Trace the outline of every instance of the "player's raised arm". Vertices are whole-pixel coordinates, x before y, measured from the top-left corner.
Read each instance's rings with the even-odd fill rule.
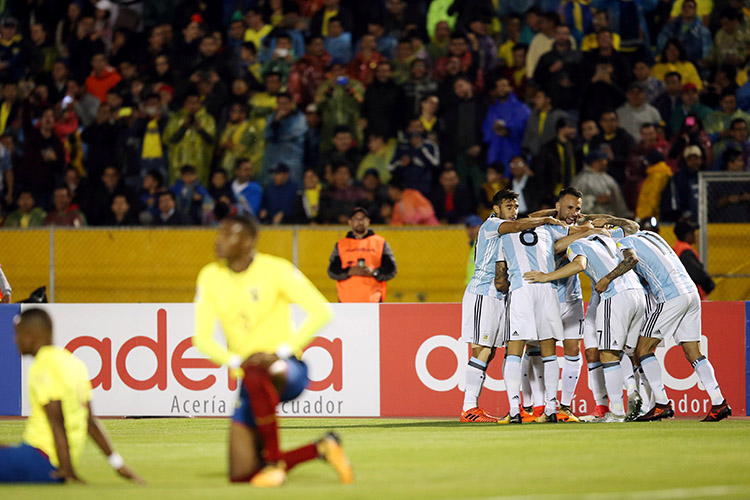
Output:
[[[633,269],[638,263],[638,259],[635,250],[631,249],[624,249],[622,252],[624,258],[611,272],[597,282],[595,286],[595,290],[600,293],[604,293],[612,281],[620,276]]]
[[[290,302],[298,305],[305,311],[306,317],[302,324],[292,334],[288,345],[292,352],[301,357],[302,350],[306,347],[317,332],[333,318],[333,309],[319,290],[297,269],[290,265],[285,276],[280,277],[284,292]]]
[[[583,271],[586,267],[587,261],[586,257],[582,255],[578,255],[568,264],[550,273],[545,273],[538,271],[529,271],[523,274],[523,279],[532,283],[544,283],[569,277]]]
[[[97,418],[93,414],[90,403],[88,405],[89,414],[88,421],[88,433],[106,456],[111,467],[121,476],[126,479],[130,480],[139,485],[146,485],[145,481],[133,470],[125,464],[123,459],[114,449],[104,429]]]
[[[44,406],[44,410],[50,425],[52,431],[55,448],[59,463],[58,470],[53,473],[54,476],[61,479],[83,483],[84,481],[77,477],[73,468],[68,439],[65,429],[65,422],[62,408],[62,404],[60,400],[51,400]]]
[[[608,236],[611,234],[606,229],[600,228],[574,227],[570,227],[570,234],[556,241],[554,248],[555,253],[560,253],[565,251],[571,243],[579,239],[587,237],[594,234],[600,234]]]
[[[565,223],[552,217],[538,217],[536,218],[525,218],[513,221],[504,221],[498,228],[498,232],[500,235],[514,233],[536,228],[543,225],[555,225],[565,227],[567,227]]]
[[[629,219],[617,217],[607,214],[588,214],[583,216],[584,220],[592,222],[597,221],[599,225],[607,224],[621,227],[626,235],[634,234],[640,230],[640,225],[636,222]],[[595,222],[594,226],[598,225]]]
[[[544,209],[533,212],[527,215],[530,218],[553,217],[558,214],[557,213],[557,209],[553,208],[549,209]]]

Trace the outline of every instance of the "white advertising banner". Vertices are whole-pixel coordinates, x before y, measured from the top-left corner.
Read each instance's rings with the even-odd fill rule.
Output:
[[[216,367],[192,347],[193,304],[52,304],[43,306],[51,314],[54,325],[54,343],[69,350],[86,364],[94,388],[93,407],[96,414],[105,416],[232,416],[236,399],[237,382],[229,377],[227,370]],[[379,333],[378,309],[376,304],[334,305],[335,318],[310,345],[302,357],[309,366],[310,385],[297,400],[279,405],[279,414],[287,416],[380,416]],[[26,395],[26,375],[31,359],[24,359],[22,394]],[[25,396],[22,401],[22,414],[29,415],[29,404]],[[295,310],[295,319],[300,320],[304,314]]]

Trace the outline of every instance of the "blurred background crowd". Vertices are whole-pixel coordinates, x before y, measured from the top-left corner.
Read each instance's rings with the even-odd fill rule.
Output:
[[[518,191],[521,214],[552,206],[561,186],[572,185],[584,192],[584,211],[674,221],[697,216],[699,171],[739,172],[748,170],[750,109],[750,10],[741,0],[270,0],[3,0],[0,4],[0,172],[3,222],[6,227],[170,225],[214,224],[228,213],[250,213],[269,224],[344,224],[355,206],[366,207],[374,222],[398,225],[464,223],[470,215],[488,216],[493,193],[505,187]],[[733,222],[750,221],[750,194],[740,185],[717,201],[711,220]]]

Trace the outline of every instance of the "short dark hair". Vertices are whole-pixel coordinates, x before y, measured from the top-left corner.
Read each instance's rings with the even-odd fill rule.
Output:
[[[156,180],[158,185],[161,186],[163,182],[163,176],[160,171],[156,170],[157,169],[153,169],[148,171],[145,175],[150,176]]]
[[[730,130],[734,128],[735,125],[739,123],[743,123],[747,125],[747,122],[742,118],[736,118],[732,120],[730,124]]]
[[[180,174],[182,175],[191,173],[195,174],[196,170],[194,166],[187,164],[188,165],[183,165],[180,169]]]
[[[569,195],[573,196],[579,199],[581,199],[583,196],[582,192],[574,187],[570,186],[562,189],[559,194],[557,200],[561,200],[564,196]]]
[[[169,196],[172,200],[176,202],[176,198],[175,194],[171,191],[167,189],[162,189],[157,192],[157,200],[161,198],[163,196]]]
[[[345,125],[338,125],[334,128],[333,133],[334,138],[337,134],[342,133],[347,133],[351,134],[352,133],[349,127]]]
[[[504,189],[497,192],[493,195],[492,201],[493,205],[500,206],[504,200],[518,200],[519,194],[509,189]]]
[[[18,316],[18,322],[25,321],[37,322],[41,324],[43,328],[47,333],[52,334],[53,324],[50,315],[44,310],[40,308],[29,308],[21,312]]]
[[[557,27],[560,23],[558,14],[555,12],[544,12],[542,15],[543,18],[551,22]]]
[[[730,163],[734,161],[739,157],[742,157],[742,153],[740,150],[733,148],[729,148],[724,152],[722,157],[723,161],[723,165],[726,167]]]
[[[241,48],[243,48],[249,50],[254,54],[257,54],[257,48],[255,44],[251,41],[246,41],[241,44]]]
[[[665,79],[671,77],[677,77],[681,82],[682,80],[682,75],[678,72],[674,71],[670,71],[665,74]]]
[[[233,168],[233,170],[237,170],[244,162],[251,163],[252,166],[251,160],[248,158],[238,158],[235,162]]]
[[[243,229],[253,238],[257,238],[259,231],[259,225],[257,221],[254,217],[247,215],[236,214],[234,215],[230,215],[224,218],[223,221],[227,221],[231,223],[238,223],[243,226]]]

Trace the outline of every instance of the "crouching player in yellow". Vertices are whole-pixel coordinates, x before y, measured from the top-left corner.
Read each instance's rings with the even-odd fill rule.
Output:
[[[91,385],[85,365],[68,351],[52,345],[52,321],[47,312],[38,308],[24,310],[16,319],[15,329],[17,346],[21,355],[32,355],[35,359],[28,372],[28,381],[31,412],[26,424],[21,445],[12,447],[0,447],[0,482],[25,483],[44,483],[69,481],[82,482],[75,472],[88,434],[107,457],[110,464],[121,476],[138,484],[144,484],[143,480],[131,469],[125,465],[121,456],[115,451],[104,430],[91,411]]]
[[[232,482],[246,482],[259,487],[279,486],[284,483],[288,471],[300,463],[317,458],[323,458],[336,469],[342,482],[350,484],[353,480],[352,468],[333,432],[319,440],[294,450],[281,452],[279,441],[276,408],[278,402],[292,400],[299,396],[308,384],[307,367],[300,359],[302,352],[318,330],[332,319],[332,309],[323,296],[302,273],[286,260],[254,251],[259,229],[254,219],[242,216],[232,216],[223,220],[219,227],[215,243],[215,254],[219,260],[204,267],[198,275],[195,302],[195,332],[192,343],[218,365],[227,365],[237,377],[242,379],[238,403],[231,424],[229,450],[229,477]],[[294,302],[308,315],[298,329],[293,324],[290,306]],[[221,325],[227,344],[226,349],[215,341],[213,336],[217,319]]]

